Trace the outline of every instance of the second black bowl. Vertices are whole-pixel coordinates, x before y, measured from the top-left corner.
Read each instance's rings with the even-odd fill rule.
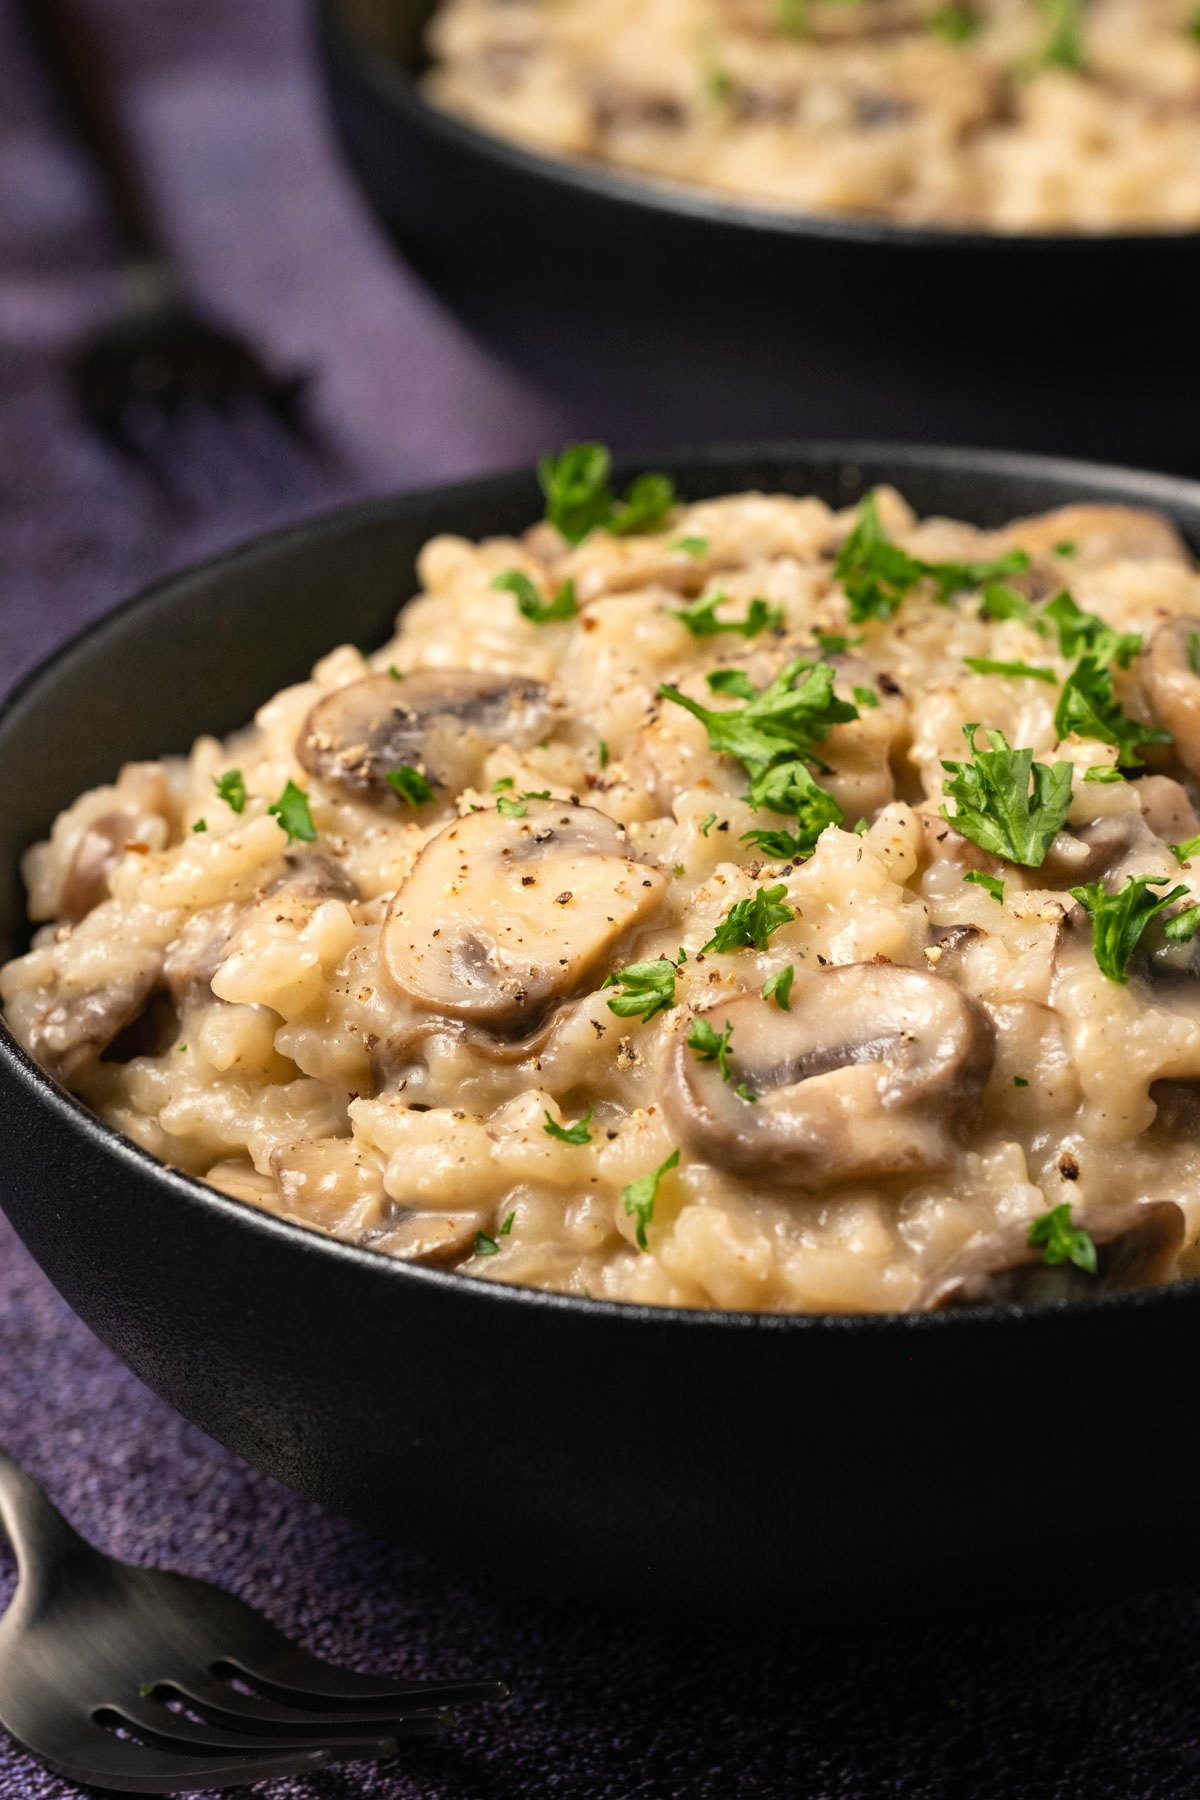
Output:
[[[24,1241],[76,1311],[146,1382],[223,1443],[332,1508],[526,1584],[584,1590],[614,1603],[870,1618],[888,1597],[917,1612],[957,1595],[1156,1579],[1178,1567],[1180,1534],[1162,1528],[1163,1495],[1179,1492],[1180,1412],[1196,1362],[1200,1283],[1022,1313],[1019,1309],[882,1317],[736,1315],[586,1302],[418,1268],[305,1231],[169,1170],[97,1120],[30,1062],[0,1025],[0,1196]],[[64,805],[127,759],[185,750],[200,731],[228,732],[336,642],[384,642],[425,539],[444,530],[479,536],[522,528],[539,510],[533,478],[519,476],[383,502],[290,531],[171,581],[116,613],[37,671],[0,711],[0,767],[11,773],[0,815],[0,960],[26,937],[18,858]],[[875,482],[895,480],[920,512],[944,512],[986,524],[1087,497],[1161,506],[1200,547],[1200,486],[1115,471],[978,454],[802,446],[673,456],[665,464],[689,498],[755,485],[847,503]]]
[[[1045,236],[915,230],[866,219],[799,216],[533,151],[480,131],[433,108],[421,95],[422,39],[434,0],[319,0],[318,51],[338,135],[362,192],[398,244],[481,335],[573,411],[579,434],[626,444],[696,441],[728,435],[732,419],[741,434],[893,437],[1050,450],[1200,473],[1200,430],[1192,316],[1200,263],[1200,233]]]

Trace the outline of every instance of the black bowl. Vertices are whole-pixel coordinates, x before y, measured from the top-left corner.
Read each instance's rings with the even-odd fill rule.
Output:
[[[0,1193],[18,1232],[72,1307],[148,1384],[245,1458],[331,1507],[530,1584],[590,1591],[612,1602],[854,1614],[889,1596],[911,1609],[998,1585],[1152,1579],[1176,1565],[1178,1536],[1161,1529],[1162,1495],[1177,1488],[1179,1398],[1194,1371],[1200,1284],[1044,1309],[894,1317],[760,1316],[662,1310],[570,1299],[423,1270],[308,1233],[169,1170],[95,1119],[0,1034]],[[370,505],[255,544],[149,592],[72,643],[26,681],[0,713],[0,957],[25,939],[18,857],[64,804],[128,758],[184,749],[200,730],[227,731],[336,641],[381,642],[414,582],[414,556],[435,531],[508,532],[535,515],[535,483],[525,474]],[[1200,485],[1097,468],[984,454],[805,445],[676,455],[666,465],[693,498],[754,484],[847,502],[868,485],[894,478],[916,506],[995,525],[1016,514],[1088,496],[1161,506],[1200,545]]]
[[[476,130],[427,104],[417,85],[431,0],[319,0],[319,52],[334,119],[347,159],[375,213],[409,255],[479,332],[576,413],[580,426],[620,444],[699,440],[727,435],[731,418],[742,433],[893,437],[1052,450],[1200,472],[1200,428],[1192,322],[1200,262],[1200,233],[1044,236],[918,230],[850,218],[806,218],[724,201],[704,191],[626,176],[600,166],[541,155]]]

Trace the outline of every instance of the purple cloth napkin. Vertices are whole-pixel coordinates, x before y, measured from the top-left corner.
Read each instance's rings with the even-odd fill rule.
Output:
[[[929,1627],[870,1619],[834,1638],[795,1619],[754,1635],[599,1618],[549,1596],[503,1597],[492,1578],[504,1559],[503,1495],[483,1502],[464,1571],[448,1571],[410,1547],[386,1545],[252,1472],[143,1389],[74,1318],[0,1223],[0,1437],[89,1536],[119,1555],[212,1578],[252,1601],[319,1654],[403,1677],[506,1673],[514,1700],[470,1716],[449,1743],[410,1749],[398,1761],[272,1785],[277,1800],[505,1800],[542,1795],[574,1800],[932,1797],[1112,1796],[1114,1800],[1169,1800],[1200,1793],[1198,1595],[1191,1587],[1092,1608]],[[196,294],[287,363],[313,366],[325,454],[304,458],[252,425],[187,432],[176,466],[188,507],[171,509],[78,428],[62,373],[64,353],[113,301],[112,257],[101,208],[22,52],[8,0],[0,0],[0,686],[133,589],[224,544],[337,501],[524,460],[588,427],[492,359],[384,249],[333,155],[308,52],[308,8],[294,0],[93,0],[97,19],[119,59],[129,115]],[[32,1764],[0,1733],[2,1800],[54,1800],[74,1790]],[[1081,1371],[1055,1370],[1031,1405],[1088,1407],[1099,1430],[1119,1430]],[[1047,1520],[1045,1562],[1029,1574],[1029,1601],[1050,1604],[1070,1548],[1070,1520]],[[1192,1538],[1190,1483],[1162,1497],[1162,1529],[1176,1535],[1186,1571]],[[0,1605],[12,1589],[11,1559],[0,1549]],[[1190,1396],[1181,1383],[1181,1443],[1187,1442]]]

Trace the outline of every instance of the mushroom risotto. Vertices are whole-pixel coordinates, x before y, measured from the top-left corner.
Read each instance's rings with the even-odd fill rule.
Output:
[[[992,530],[915,514],[888,488],[841,512],[812,497],[743,493],[686,505],[654,474],[617,493],[603,448],[582,445],[542,464],[547,517],[516,538],[430,541],[394,638],[377,652],[338,647],[225,743],[202,737],[187,756],[131,765],[68,808],[25,861],[34,945],[0,972],[8,1023],[33,1056],[113,1126],[166,1162],[284,1218],[412,1262],[600,1298],[750,1310],[890,1310],[1099,1292],[1165,1280],[1200,1265],[1200,817],[1200,577],[1172,524],[1153,514],[1087,503]]]
[[[425,86],[432,101],[483,128],[540,149],[582,157],[802,212],[859,214],[936,227],[980,225],[1002,231],[1194,230],[1200,226],[1200,12],[1191,0],[730,0],[443,0],[429,29],[433,65]]]

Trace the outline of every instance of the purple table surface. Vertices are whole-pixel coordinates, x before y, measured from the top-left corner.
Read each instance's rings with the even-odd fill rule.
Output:
[[[517,1795],[626,1800],[639,1796],[908,1797],[1106,1796],[1160,1800],[1200,1794],[1198,1595],[1191,1587],[1073,1610],[928,1627],[876,1619],[835,1639],[790,1620],[752,1636],[594,1617],[549,1595],[502,1599],[487,1576],[503,1560],[504,1505],[482,1506],[468,1574],[446,1571],[411,1548],[386,1545],[252,1472],[149,1394],[78,1322],[0,1224],[0,1436],[88,1535],[119,1555],[212,1578],[254,1602],[315,1650],[346,1663],[408,1676],[505,1672],[516,1697],[468,1720],[449,1743],[408,1752],[396,1762],[271,1785],[278,1800],[512,1800]],[[313,366],[324,455],[303,458],[246,420],[229,429],[190,428],[178,458],[184,505],[167,506],[77,427],[62,374],[65,352],[114,300],[112,253],[98,196],[65,142],[21,48],[10,0],[0,0],[0,687],[137,586],[247,535],[343,500],[524,461],[588,427],[498,363],[389,254],[365,218],[331,148],[309,55],[307,7],[295,0],[93,0],[93,11],[119,59],[130,118],[195,292],[289,363]],[[75,1790],[31,1764],[0,1732],[0,1797],[54,1800]],[[1029,1600],[1053,1607],[1056,1572],[1070,1556],[1070,1520],[1047,1520],[1045,1564],[1030,1571]],[[1031,1405],[1089,1407],[1106,1430],[1102,1398],[1061,1370]],[[1188,1571],[1190,1482],[1161,1502]],[[0,1604],[12,1589],[11,1559],[0,1551]]]

